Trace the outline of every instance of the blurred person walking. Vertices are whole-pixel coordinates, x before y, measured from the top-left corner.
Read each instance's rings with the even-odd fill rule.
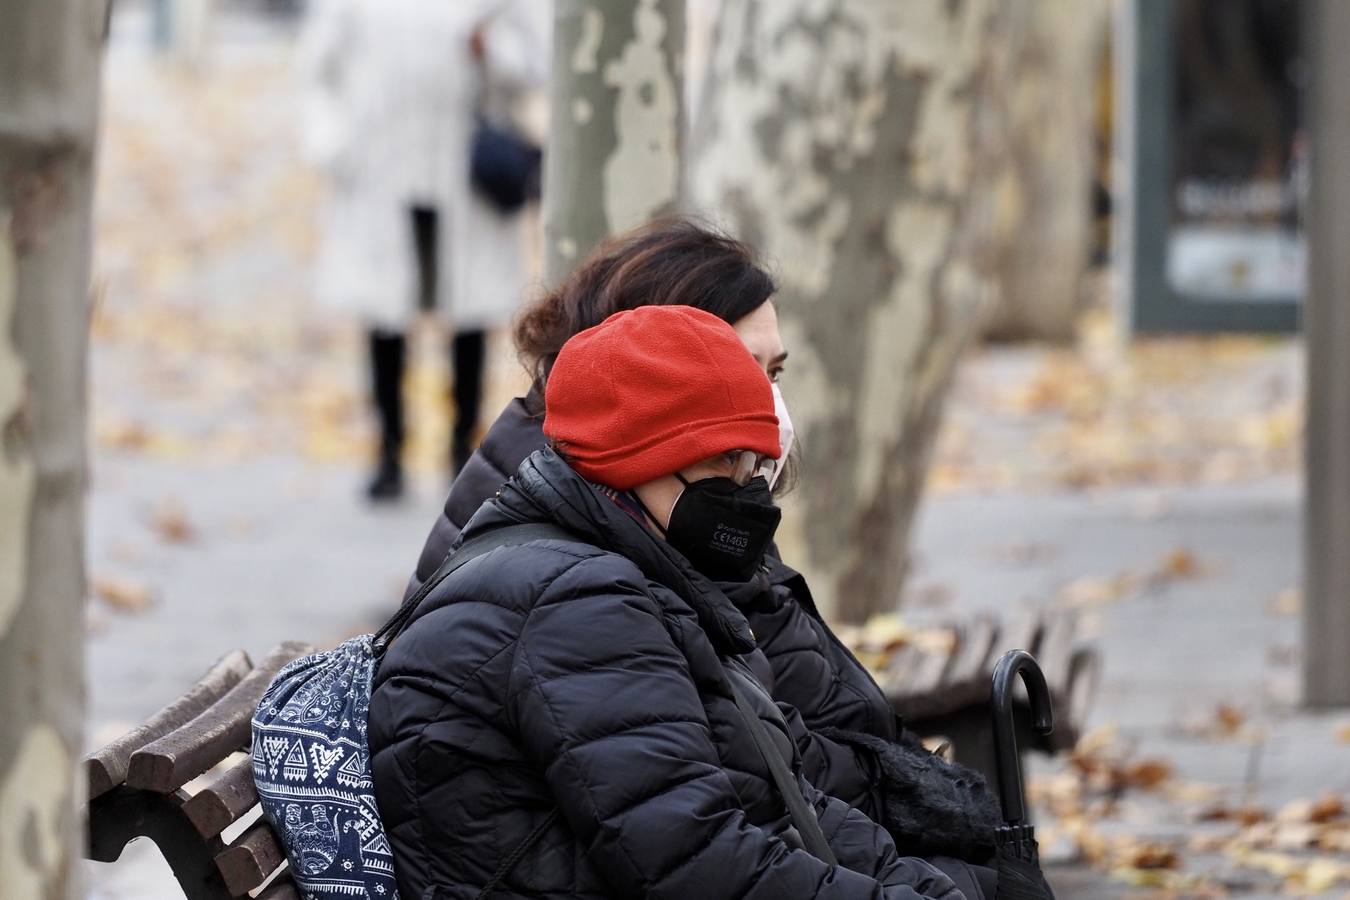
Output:
[[[306,142],[311,155],[328,177],[316,290],[323,304],[359,318],[367,329],[373,400],[381,429],[378,462],[366,492],[372,500],[396,499],[404,491],[401,457],[406,429],[402,391],[406,361],[406,330],[419,311],[434,310],[454,329],[450,347],[455,411],[449,464],[458,472],[471,453],[479,422],[487,330],[507,324],[520,299],[524,279],[524,229],[519,214],[501,209],[470,187],[471,145],[481,120],[513,124],[524,95],[542,84],[548,70],[548,0],[325,0],[311,4],[300,52],[302,73],[308,87]]]

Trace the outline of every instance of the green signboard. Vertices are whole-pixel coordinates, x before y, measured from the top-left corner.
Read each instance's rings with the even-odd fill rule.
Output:
[[[1299,99],[1306,68],[1299,53],[1300,0],[1132,0],[1128,12],[1125,78],[1130,92],[1124,109],[1135,111],[1125,130],[1132,196],[1122,234],[1131,324],[1135,331],[1289,331],[1297,328],[1306,275],[1306,242],[1299,216],[1306,196],[1307,153]]]

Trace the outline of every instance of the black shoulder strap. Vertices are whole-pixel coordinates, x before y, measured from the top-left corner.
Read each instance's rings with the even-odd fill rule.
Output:
[[[557,525],[546,523],[523,523],[497,528],[465,541],[457,548],[449,553],[438,569],[425,581],[419,590],[405,601],[400,608],[373,636],[372,645],[376,659],[381,658],[394,638],[403,630],[424,598],[451,574],[472,560],[502,546],[523,544],[546,539],[581,542],[581,539]]]
[[[738,709],[787,807],[794,824],[802,838],[808,852],[829,865],[838,865],[837,860],[821,828],[815,813],[807,804],[799,786],[767,732],[765,726],[738,684],[735,677],[728,673],[728,677]]]
[[[405,627],[421,601],[451,574],[472,560],[502,546],[523,544],[544,539],[581,542],[579,538],[559,526],[546,523],[524,523],[494,529],[466,541],[450,553],[434,573],[413,596],[406,600],[395,615],[377,632],[372,641],[376,658],[381,657],[390,643]],[[478,900],[485,900],[532,846],[539,841],[558,817],[559,813],[556,807],[506,856],[478,896]]]

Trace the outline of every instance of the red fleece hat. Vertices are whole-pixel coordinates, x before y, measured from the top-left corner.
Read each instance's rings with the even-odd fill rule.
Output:
[[[644,306],[614,314],[599,325],[576,334],[564,344],[547,380],[543,431],[568,458],[576,472],[590,480],[622,491],[680,470],[696,462],[730,450],[747,450],[775,458],[780,455],[778,422],[770,381],[729,324],[709,313],[689,306]]]

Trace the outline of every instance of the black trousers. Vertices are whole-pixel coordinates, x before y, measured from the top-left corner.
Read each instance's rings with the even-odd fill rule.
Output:
[[[401,453],[405,432],[402,386],[406,367],[406,339],[403,333],[375,328],[368,333],[372,378],[372,390],[381,430],[381,455],[384,460],[396,461]],[[455,410],[452,452],[455,465],[459,467],[467,456],[480,421],[486,350],[486,332],[480,329],[455,331],[450,344]],[[409,210],[418,270],[418,306],[424,310],[434,309],[439,275],[438,238],[439,223],[437,210],[416,205]]]

